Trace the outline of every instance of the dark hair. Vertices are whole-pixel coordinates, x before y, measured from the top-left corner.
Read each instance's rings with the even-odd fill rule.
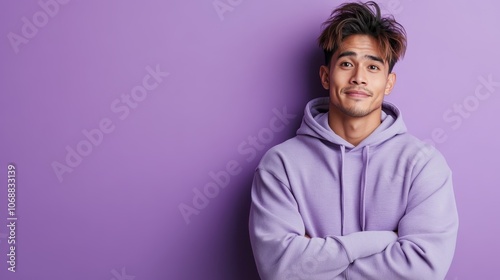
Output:
[[[378,4],[372,1],[364,3],[345,3],[336,8],[331,14],[328,20],[323,23],[324,29],[318,39],[318,43],[325,53],[325,64],[329,65],[333,55],[345,38],[349,36],[358,34],[371,36],[378,41],[379,46],[385,61],[388,61],[389,67],[389,74],[398,60],[403,57],[405,53],[407,43],[406,32],[403,26],[394,20],[394,16],[388,16],[382,17]]]

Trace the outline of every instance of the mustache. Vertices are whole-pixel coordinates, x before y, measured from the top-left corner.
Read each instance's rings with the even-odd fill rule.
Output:
[[[349,91],[361,91],[366,93],[370,95],[371,96],[373,96],[373,92],[370,90],[366,88],[357,86],[348,86],[350,87],[343,88],[341,91],[341,93],[345,93]]]

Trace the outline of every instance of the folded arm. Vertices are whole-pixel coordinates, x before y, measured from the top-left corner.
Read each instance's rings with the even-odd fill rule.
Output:
[[[419,169],[418,165],[414,171],[418,173],[412,183],[408,198],[408,206],[405,214],[399,223],[398,228],[399,239],[395,242],[389,245],[386,250],[368,257],[358,259],[353,262],[347,271],[347,279],[423,279],[427,280],[444,279],[451,263],[454,254],[458,225],[458,217],[452,185],[451,173],[446,163],[440,154],[435,153],[433,157]]]
[[[397,235],[391,231],[372,231],[358,232],[343,236],[329,236],[325,238],[310,238],[306,237],[305,227],[294,197],[287,184],[271,173],[262,169],[258,169],[255,174],[252,190],[252,200],[249,225],[251,242],[259,274],[263,280],[288,279],[333,279],[343,273],[351,263],[358,259],[367,257],[384,251],[386,247],[396,241]]]

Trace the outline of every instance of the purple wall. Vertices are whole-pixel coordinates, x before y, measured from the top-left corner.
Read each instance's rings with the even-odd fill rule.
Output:
[[[323,58],[315,42],[322,22],[341,1],[248,1],[244,0],[168,1],[103,1],[34,0],[30,1],[1,1],[0,6],[0,112],[0,170],[2,185],[0,200],[0,279],[142,280],[185,279],[258,279],[247,235],[247,220],[252,173],[264,151],[294,134],[301,120],[304,105],[310,98],[327,94],[319,87],[318,68]],[[492,1],[443,0],[439,1],[383,0],[381,4],[407,28],[409,47],[405,59],[395,67],[399,81],[389,99],[400,107],[411,132],[423,139],[429,139],[444,153],[454,171],[454,181],[461,222],[456,255],[447,280],[496,279],[499,226],[499,156],[497,112],[500,107],[500,32],[499,3]],[[12,219],[8,220],[8,163],[15,164],[16,198]],[[6,225],[15,220],[16,273],[8,272],[9,239],[11,232]],[[279,130],[269,122],[283,124]],[[178,207],[189,213],[184,218]],[[200,196],[204,190],[209,197]]]

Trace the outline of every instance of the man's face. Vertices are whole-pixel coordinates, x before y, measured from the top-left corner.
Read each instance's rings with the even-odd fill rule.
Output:
[[[320,71],[320,76],[323,87],[329,91],[330,99],[330,110],[334,110],[338,114],[348,117],[359,118],[368,116],[378,113],[380,114],[381,106],[384,96],[389,94],[395,84],[396,76],[394,73],[388,74],[389,64],[382,55],[376,41],[373,37],[366,35],[350,35],[352,36],[346,37],[333,56],[329,66],[321,66]]]

